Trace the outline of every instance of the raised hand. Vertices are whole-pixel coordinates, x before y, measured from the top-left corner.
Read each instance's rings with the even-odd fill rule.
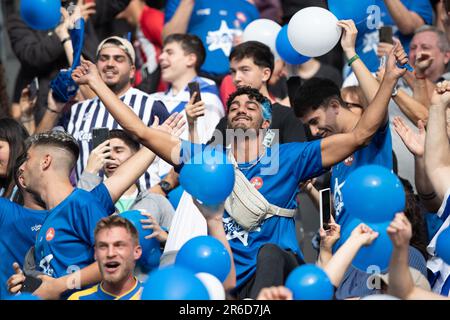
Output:
[[[120,165],[112,160],[108,159],[111,155],[111,149],[109,140],[106,140],[95,148],[92,151],[89,156],[87,165],[86,166],[85,171],[93,174],[97,174],[105,165],[111,164],[115,164]]]
[[[402,140],[405,145],[412,154],[419,157],[423,157],[425,148],[425,141],[426,133],[424,123],[422,120],[419,120],[417,125],[419,129],[419,133],[418,134],[411,130],[411,128],[404,122],[402,118],[397,116],[393,120],[395,130]]]
[[[445,107],[448,107],[450,103],[450,81],[442,81],[444,82],[439,82],[436,86],[435,90],[431,98],[431,104],[434,105],[441,105]]]
[[[360,241],[362,245],[369,245],[378,237],[379,233],[372,230],[370,227],[363,223],[360,223],[356,228],[355,227],[351,233],[350,238],[356,239],[356,240]]]
[[[144,219],[140,220],[143,229],[149,229],[153,230],[152,234],[144,237],[146,238],[144,239],[150,239],[155,238],[160,242],[166,242],[168,237],[168,233],[164,231],[156,220],[151,213],[141,212],[141,215],[145,216],[148,219]]]
[[[30,87],[29,85],[22,90],[19,102],[20,107],[22,116],[31,116],[33,115],[33,111],[37,101],[37,96],[36,96],[32,98],[30,96]]]
[[[84,84],[89,85],[94,84],[98,82],[102,82],[103,81],[100,75],[96,66],[96,65],[89,61],[83,59],[81,63],[72,73],[72,78],[78,85],[82,85]]]
[[[188,124],[193,125],[196,120],[199,116],[204,116],[205,112],[205,103],[201,100],[195,103],[194,102],[198,92],[194,92],[194,93],[190,100],[186,106],[185,109],[187,117],[188,123]]]
[[[336,24],[341,27],[342,27],[343,31],[342,37],[341,40],[341,45],[348,59],[352,58],[356,53],[355,48],[355,44],[357,36],[358,31],[353,21],[354,20],[341,20]]]
[[[322,228],[319,229],[320,241],[320,245],[321,249],[331,250],[333,246],[340,238],[340,232],[341,228],[335,221],[332,215],[330,215],[331,222],[328,225],[330,228],[326,230]]]
[[[431,57],[429,52],[419,52],[416,57],[415,64],[415,68],[416,76],[423,77],[428,69],[430,67],[434,60],[435,59]]]
[[[15,262],[12,264],[15,274],[10,277],[7,282],[8,289],[11,294],[15,294],[19,292],[22,288],[23,284],[25,280],[25,276],[18,263]]]
[[[185,129],[185,126],[186,122],[183,117],[182,114],[176,112],[171,115],[160,125],[159,124],[159,119],[156,115],[152,126],[152,128],[154,128],[168,133],[174,136],[178,137],[182,134]]]
[[[391,223],[387,229],[387,232],[394,246],[400,248],[404,248],[409,246],[409,243],[412,236],[412,229],[411,224],[403,212],[396,214],[394,219]]]
[[[385,77],[388,77],[392,79],[397,80],[403,76],[407,71],[405,68],[400,68],[398,65],[402,66],[408,63],[408,57],[401,44],[398,40],[394,39],[394,45],[392,49],[389,54],[386,64],[386,68]]]

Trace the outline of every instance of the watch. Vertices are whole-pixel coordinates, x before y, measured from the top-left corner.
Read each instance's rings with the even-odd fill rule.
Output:
[[[391,97],[393,98],[397,96],[398,92],[398,88],[396,87],[395,87],[392,92]]]
[[[170,183],[166,181],[162,180],[159,183],[159,185],[163,191],[166,195],[171,191],[172,187]]]

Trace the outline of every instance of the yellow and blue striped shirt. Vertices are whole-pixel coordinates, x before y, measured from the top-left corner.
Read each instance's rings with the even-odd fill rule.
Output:
[[[119,296],[111,294],[104,290],[101,283],[94,286],[88,289],[77,292],[71,295],[67,300],[140,300],[141,293],[143,288],[141,283],[135,278],[136,282],[134,286],[129,291],[124,294]]]

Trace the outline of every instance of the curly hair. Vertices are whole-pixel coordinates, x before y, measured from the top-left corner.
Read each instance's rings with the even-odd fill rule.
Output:
[[[236,97],[242,95],[246,95],[252,100],[254,100],[261,104],[262,111],[263,117],[266,120],[271,121],[272,117],[272,105],[270,101],[256,89],[249,86],[243,86],[238,88],[235,92],[230,95],[227,101],[227,109],[230,110],[231,105]]]

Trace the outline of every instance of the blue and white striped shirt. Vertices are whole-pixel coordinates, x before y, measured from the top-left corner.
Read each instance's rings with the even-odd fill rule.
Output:
[[[76,178],[79,179],[87,163],[89,155],[92,150],[92,129],[98,127],[106,127],[110,129],[122,129],[118,123],[107,110],[99,98],[96,98],[80,102],[72,106],[69,120],[66,130],[70,134],[78,141],[80,149],[80,155],[76,167]],[[154,120],[154,115],[158,116],[160,123],[164,122],[168,118],[169,114],[165,106],[161,101],[157,101],[144,92],[134,88],[130,88],[125,94],[119,98],[132,109],[147,126],[151,126]],[[138,180],[142,188],[149,188],[160,181],[159,167],[157,158],[142,177]]]

